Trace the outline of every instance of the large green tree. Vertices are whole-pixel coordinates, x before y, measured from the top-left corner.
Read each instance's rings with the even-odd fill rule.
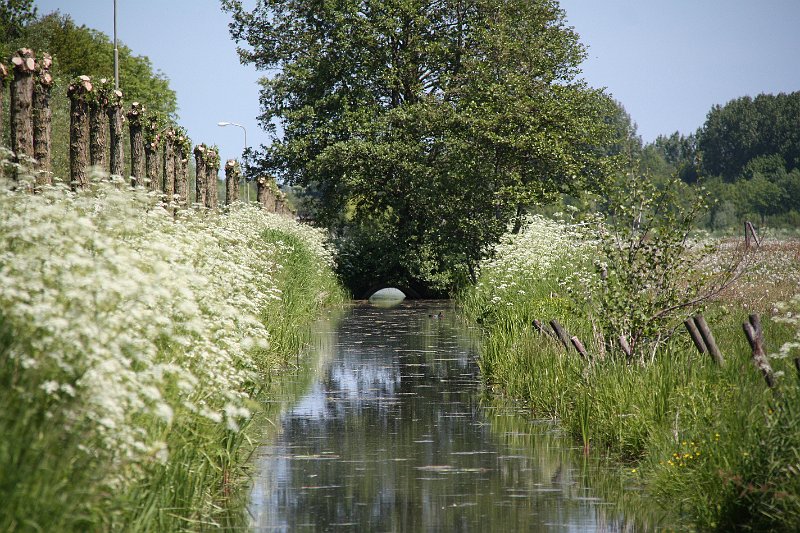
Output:
[[[318,216],[322,222],[341,229],[344,272],[354,289],[376,282],[395,282],[444,293],[474,275],[474,267],[509,224],[523,215],[527,206],[558,194],[600,188],[612,171],[615,160],[608,151],[615,129],[606,119],[616,113],[616,105],[601,91],[591,89],[578,77],[585,52],[576,33],[565,24],[563,12],[554,0],[263,0],[250,12],[237,0],[222,0],[223,8],[232,13],[231,36],[245,45],[240,51],[242,60],[268,72],[261,85],[262,125],[275,136],[259,157],[262,168],[292,183],[313,187],[320,200]]]

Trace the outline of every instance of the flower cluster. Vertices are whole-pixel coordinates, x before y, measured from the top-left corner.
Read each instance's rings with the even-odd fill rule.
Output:
[[[239,423],[250,416],[246,404],[259,370],[257,353],[266,351],[270,338],[263,319],[282,297],[274,277],[281,267],[274,259],[286,243],[263,240],[265,230],[294,235],[319,257],[319,268],[327,268],[333,260],[322,233],[252,207],[238,206],[224,216],[202,211],[181,211],[177,215],[158,205],[158,195],[128,190],[96,177],[89,191],[74,193],[60,186],[45,187],[35,196],[0,182],[0,356],[7,361],[0,369],[0,377],[13,384],[13,392],[44,419],[60,420],[65,432],[79,431],[86,435],[86,454],[101,454],[116,463],[133,463],[146,456],[166,460],[168,452],[157,429],[169,428],[178,410],[237,430]],[[112,484],[123,480],[105,479]]]

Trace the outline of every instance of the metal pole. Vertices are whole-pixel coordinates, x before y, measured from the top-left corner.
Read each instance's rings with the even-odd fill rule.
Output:
[[[118,55],[117,34],[117,0],[114,0],[113,7],[114,5],[114,19],[113,23],[114,43],[114,66],[115,88],[117,90],[119,90],[119,59]]]

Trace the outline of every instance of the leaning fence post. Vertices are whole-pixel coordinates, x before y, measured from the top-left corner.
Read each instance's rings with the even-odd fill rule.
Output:
[[[761,372],[769,388],[774,388],[775,384],[773,371],[764,351],[763,346],[763,333],[758,315],[749,315],[749,322],[744,322],[742,326],[745,334],[752,350],[752,359],[755,365]]]
[[[694,317],[695,324],[701,335],[703,341],[714,361],[718,366],[722,366],[724,363],[724,359],[716,343],[712,333],[705,319],[702,315],[699,314]]]
[[[569,336],[559,322],[555,318],[549,322],[551,327],[554,331],[566,350],[569,350],[571,343]]]
[[[588,354],[583,344],[577,336],[571,336],[570,339],[571,343],[579,354],[585,359],[589,359]]]
[[[706,353],[707,349],[705,344],[693,318],[689,317],[684,322],[685,327],[689,333],[692,340],[699,353],[702,354]]]

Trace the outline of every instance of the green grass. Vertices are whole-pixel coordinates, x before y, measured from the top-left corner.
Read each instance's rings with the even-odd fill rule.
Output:
[[[779,376],[777,391],[770,391],[750,359],[750,348],[742,332],[742,324],[754,307],[745,308],[742,302],[720,301],[709,306],[705,313],[727,363],[721,368],[714,365],[709,356],[698,354],[682,327],[653,357],[633,364],[605,353],[589,320],[564,298],[558,280],[568,276],[576,266],[565,262],[550,262],[545,269],[519,268],[502,271],[503,262],[513,264],[513,260],[501,260],[483,271],[479,284],[457,297],[463,314],[483,325],[484,334],[480,365],[485,381],[495,393],[524,403],[535,418],[553,418],[584,450],[610,457],[626,475],[644,486],[646,497],[688,519],[695,528],[706,530],[741,529],[779,531],[800,531],[800,380],[790,359],[770,359]],[[536,332],[530,323],[536,318],[545,323],[556,317],[568,331],[582,339],[593,359],[589,363],[571,349],[567,352],[554,337]],[[775,353],[796,334],[796,328],[769,320],[770,307],[761,309],[767,353]],[[640,495],[624,494],[621,489],[608,497],[634,509],[641,504]]]

